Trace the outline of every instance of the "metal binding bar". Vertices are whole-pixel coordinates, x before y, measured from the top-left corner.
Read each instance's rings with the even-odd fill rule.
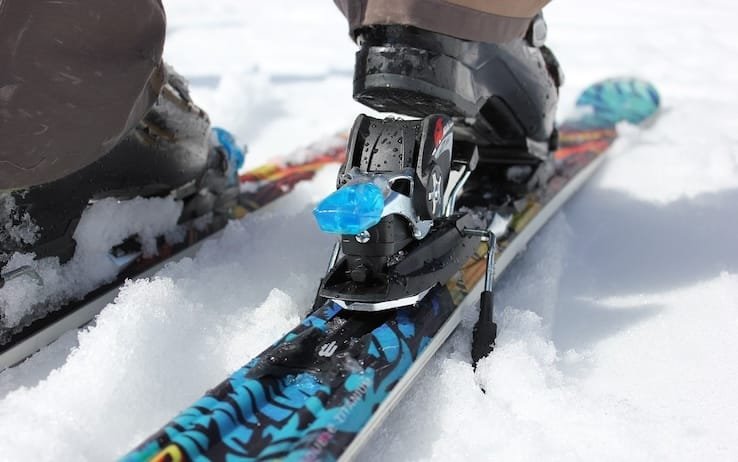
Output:
[[[44,282],[40,275],[39,275],[35,269],[28,265],[25,265],[20,267],[2,274],[0,277],[0,288],[4,286],[6,282],[20,277],[26,275],[30,277],[35,281],[38,285],[43,286]]]
[[[334,245],[329,262],[328,269],[327,267],[327,272],[330,272],[335,266],[338,260],[340,254],[341,244],[340,238]]]
[[[485,276],[484,291],[492,291],[494,283],[495,259],[495,255],[497,250],[496,235],[490,230],[472,229],[464,229],[464,234],[470,236],[480,236],[483,241],[488,243],[487,266]]]
[[[444,216],[449,217],[452,215],[456,206],[456,201],[461,190],[467,181],[470,177],[472,172],[469,168],[465,167],[465,170],[461,177],[454,186],[449,196],[449,199],[445,207]]]

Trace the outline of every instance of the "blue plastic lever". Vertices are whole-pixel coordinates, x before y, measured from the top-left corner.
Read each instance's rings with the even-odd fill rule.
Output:
[[[357,235],[380,222],[384,208],[384,197],[380,188],[371,182],[345,185],[331,194],[318,204],[313,213],[320,228],[323,232],[335,234]]]

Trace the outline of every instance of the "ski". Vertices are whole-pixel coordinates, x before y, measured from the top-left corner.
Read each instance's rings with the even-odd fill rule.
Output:
[[[183,224],[186,229],[184,241],[172,244],[162,238],[158,238],[156,252],[148,257],[136,252],[134,257],[118,274],[113,280],[99,287],[77,300],[70,300],[57,306],[45,307],[43,315],[32,314],[20,325],[13,327],[4,326],[0,318],[0,371],[17,364],[60,337],[65,332],[82,327],[93,319],[104,307],[115,299],[122,284],[128,279],[146,278],[152,276],[166,264],[194,255],[205,240],[216,235],[225,225],[225,221],[213,221],[204,225],[192,222]],[[228,218],[239,219],[248,214],[267,207],[290,192],[300,182],[312,179],[316,172],[328,164],[342,162],[345,157],[345,135],[338,134],[303,150],[296,161],[292,155],[283,159],[277,158],[259,167],[239,175],[239,192],[236,206],[228,211]],[[16,277],[27,276],[19,270]]]
[[[316,209],[321,227],[342,235],[321,284],[314,311],[299,325],[188,408],[126,456],[124,461],[257,460],[351,460],[404,394],[423,367],[457,327],[463,311],[475,305],[480,294],[487,293],[482,298],[484,339],[478,341],[483,356],[493,348],[494,334],[491,301],[492,269],[499,277],[549,219],[590,178],[604,159],[603,154],[617,137],[617,123],[624,121],[642,125],[653,119],[659,109],[659,97],[654,86],[636,79],[622,78],[600,82],[586,89],[577,101],[582,111],[559,126],[559,147],[554,156],[553,171],[540,186],[520,200],[485,208],[472,198],[458,197],[463,208],[454,207],[456,188],[444,190],[436,186],[451,166],[443,147],[451,121],[436,115],[419,122],[390,121],[388,127],[378,127],[385,122],[359,117],[349,140],[348,158],[339,176],[339,190]],[[417,176],[410,188],[401,183],[413,175],[370,174],[370,165],[351,157],[366,147],[389,144],[381,136],[394,130],[414,134],[422,153],[432,153]],[[394,241],[380,241],[383,231],[377,225],[393,231],[393,215],[402,215],[411,223],[410,236],[403,236],[403,253],[381,254]],[[466,172],[473,170],[477,159],[473,153],[465,159]],[[375,277],[379,271],[390,276],[384,282]],[[458,182],[468,179],[462,164]],[[414,199],[411,207],[401,195]],[[488,248],[497,249],[496,255],[488,255]]]

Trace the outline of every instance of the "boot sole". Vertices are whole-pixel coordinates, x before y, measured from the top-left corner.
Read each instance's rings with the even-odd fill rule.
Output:
[[[363,104],[382,112],[394,112],[416,117],[425,117],[429,115],[441,113],[451,116],[464,117],[476,117],[479,112],[471,86],[455,91],[448,89],[460,86],[455,82],[450,82],[452,78],[459,81],[472,82],[470,71],[451,57],[408,46],[371,46],[357,52],[356,62],[357,70],[354,82],[354,98]]]

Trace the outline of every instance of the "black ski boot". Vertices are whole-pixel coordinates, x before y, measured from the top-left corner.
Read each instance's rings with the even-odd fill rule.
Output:
[[[413,27],[396,25],[367,27],[356,34],[361,48],[357,54],[354,81],[354,99],[380,112],[392,112],[415,117],[425,117],[432,114],[445,114],[453,117],[455,125],[454,143],[469,142],[479,147],[480,165],[465,189],[481,187],[496,188],[501,192],[516,195],[524,194],[547,180],[553,170],[547,161],[558,143],[554,120],[562,74],[557,61],[549,49],[545,47],[546,25],[541,15],[533,20],[525,38],[502,44],[467,41]]]
[[[184,203],[180,224],[212,213],[212,225],[220,227],[226,223],[231,210],[236,204],[238,193],[237,169],[243,161],[242,153],[223,144],[224,132],[211,129],[207,114],[193,103],[184,80],[171,69],[167,69],[167,81],[156,103],[132,131],[108,153],[90,165],[60,180],[23,190],[0,194],[0,269],[15,252],[34,253],[38,259],[55,255],[63,264],[74,255],[76,244],[73,236],[81,215],[90,202],[111,197],[123,200],[138,196],[149,197],[171,196]]]

